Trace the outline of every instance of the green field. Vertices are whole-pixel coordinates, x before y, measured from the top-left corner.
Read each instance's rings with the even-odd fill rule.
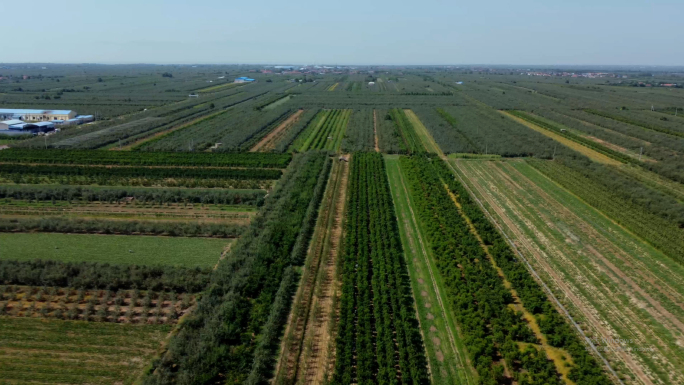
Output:
[[[432,384],[475,384],[474,371],[467,359],[467,353],[455,325],[454,316],[448,304],[447,294],[436,266],[430,249],[414,214],[407,184],[404,180],[399,164],[399,156],[385,156],[386,168],[396,211],[402,242],[422,332],[431,371]]]
[[[301,146],[300,151],[305,151],[313,149],[321,149],[337,151],[339,148],[347,126],[352,110],[348,109],[339,109],[335,110],[323,111],[324,116],[321,120],[317,121],[312,132],[308,133],[308,128],[303,134],[309,134],[306,140]]]
[[[264,110],[270,110],[275,108],[289,101],[292,96],[290,95],[288,95],[284,97],[277,100],[272,103],[267,105],[268,106],[263,107]]]
[[[232,240],[207,238],[183,238],[139,236],[99,235],[43,233],[19,233],[15,234],[1,233],[0,238],[0,259],[10,260],[30,260],[34,259],[57,260],[69,262],[98,262],[119,264],[166,265],[199,266],[213,266],[218,260],[222,251]]]
[[[415,113],[415,112],[409,109],[405,109],[404,112],[405,115],[413,127],[416,134],[417,134],[426,150],[426,151],[440,155],[444,155],[442,151],[428,130]]]
[[[617,372],[640,383],[681,384],[684,379],[681,373],[666,368],[684,366],[684,355],[681,347],[684,313],[684,268],[543,175],[524,161],[455,161],[451,164],[465,178],[474,192],[540,275],[544,281],[553,286],[554,292],[608,358]]]
[[[158,350],[162,341],[171,330],[172,325],[138,325],[83,322],[0,317],[0,384],[99,384],[128,385],[133,383]]]

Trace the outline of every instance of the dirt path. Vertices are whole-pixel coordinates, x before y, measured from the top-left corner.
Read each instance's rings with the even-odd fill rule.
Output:
[[[274,381],[277,384],[290,384],[294,383],[321,384],[325,382],[326,378],[332,371],[334,360],[334,339],[331,333],[331,325],[336,314],[335,305],[339,290],[339,283],[336,279],[338,249],[342,236],[343,218],[346,199],[346,188],[349,175],[349,164],[345,162],[337,162],[334,166],[317,223],[317,227],[309,251],[300,286],[295,298],[295,304],[287,325]]]
[[[250,152],[264,151],[270,149],[272,149],[275,145],[276,139],[286,132],[288,128],[289,128],[296,123],[301,115],[304,111],[302,108],[289,117],[277,127],[268,134],[251,149],[250,148]]]
[[[213,270],[216,270],[218,267],[220,263],[227,255],[230,251],[231,249],[234,244],[232,241],[225,246],[217,262],[213,268]]]
[[[380,152],[379,146],[378,143],[377,124],[377,112],[374,108],[373,113],[374,135],[374,147],[376,152]]]
[[[330,334],[330,325],[333,317],[336,313],[334,306],[334,298],[339,290],[339,284],[335,278],[337,266],[337,258],[342,237],[344,211],[346,202],[346,190],[349,173],[349,165],[345,162],[340,162],[341,170],[340,180],[337,186],[337,196],[335,197],[332,224],[328,232],[326,259],[320,273],[314,298],[313,308],[318,310],[309,318],[306,331],[305,348],[300,359],[300,369],[297,375],[298,380],[308,384],[323,384],[333,367],[334,353],[334,336]]]

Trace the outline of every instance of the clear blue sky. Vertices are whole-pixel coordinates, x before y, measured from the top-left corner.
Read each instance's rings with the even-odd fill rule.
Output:
[[[189,1],[167,0],[65,0],[61,1],[31,0],[20,1],[4,0],[2,7],[0,62],[185,63],[387,64],[577,64],[684,65],[684,2],[680,0],[579,0],[562,2],[545,0],[499,0],[347,1],[201,0]]]

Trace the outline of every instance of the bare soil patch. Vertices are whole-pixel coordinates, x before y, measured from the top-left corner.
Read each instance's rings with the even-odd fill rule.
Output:
[[[336,305],[340,284],[337,280],[336,274],[338,251],[342,237],[343,217],[346,200],[346,188],[349,175],[349,166],[347,162],[340,162],[335,164],[320,211],[316,229],[309,251],[300,286],[295,298],[295,304],[288,321],[274,380],[276,384],[289,383],[323,384],[334,363],[334,339],[331,328],[337,315]]]
[[[300,109],[289,117],[277,127],[268,134],[251,149],[250,148],[250,152],[265,151],[269,151],[274,149],[277,142],[279,138],[286,133],[288,129],[292,127],[299,119],[304,110]]]

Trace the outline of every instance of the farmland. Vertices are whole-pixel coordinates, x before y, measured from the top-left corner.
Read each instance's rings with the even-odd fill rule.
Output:
[[[323,149],[333,151],[339,150],[343,135],[351,114],[352,110],[322,110],[314,120],[302,133],[300,138],[298,138],[295,145],[298,151],[303,152],[312,149]],[[297,147],[297,143],[302,143],[298,146]]]
[[[457,306],[457,323],[465,336],[465,344],[480,378],[498,382],[510,377],[516,381],[527,381],[532,378],[543,379],[544,383],[576,382],[609,383],[597,363],[579,344],[579,340],[546,298],[545,294],[522,265],[516,263],[512,253],[463,188],[455,179],[444,163],[436,159],[415,157],[401,158],[422,225],[427,228],[428,242],[432,245],[438,268],[453,298],[449,298],[452,306]],[[490,289],[475,293],[482,286]],[[582,366],[575,366],[572,362],[583,362]],[[488,338],[487,333],[496,333]],[[438,220],[429,221],[433,216]]]
[[[218,265],[212,276],[216,289],[209,291],[202,299],[188,321],[172,339],[168,352],[156,365],[155,372],[146,378],[145,383],[166,383],[180,376],[198,375],[202,367],[211,367],[213,371],[201,373],[208,379],[224,376],[237,380],[251,378],[255,380],[269,376],[275,363],[274,350],[290,309],[293,290],[299,274],[292,265],[302,265],[329,173],[330,162],[322,153],[308,152],[293,160],[294,167],[283,184],[279,185],[265,204],[263,216],[254,222],[229,253]],[[246,316],[246,322],[235,323],[242,329],[234,332],[253,338],[234,338],[230,340],[231,349],[226,349],[217,338],[204,338],[208,334],[218,336],[224,332],[220,326],[212,322],[205,322],[220,315],[230,317],[223,322],[231,323]],[[200,350],[195,349],[196,344],[203,346]]]
[[[356,154],[352,159],[345,245],[342,264],[343,274],[340,303],[340,316],[337,340],[336,367],[332,381],[345,384],[365,382],[376,376],[382,381],[391,381],[397,379],[403,383],[427,383],[428,375],[422,338],[419,332],[412,298],[408,292],[406,267],[382,156],[376,153]]]
[[[0,259],[22,260],[45,259],[69,262],[80,261],[123,264],[146,264],[155,265],[159,264],[193,266],[212,266],[218,262],[219,256],[232,240],[192,238],[194,239],[175,238],[108,236],[72,234],[24,234],[0,234],[0,240],[3,245],[0,255]]]
[[[16,319],[27,319],[26,334],[36,333],[30,340],[36,348],[13,348],[3,351],[3,360],[10,361],[18,354],[29,354],[33,361],[3,366],[12,372],[3,378],[25,379],[39,365],[38,377],[42,383],[92,381],[99,383],[132,383],[141,379],[154,357],[158,357],[169,338],[168,334],[197,306],[196,295],[207,287],[212,272],[229,254],[233,243],[255,219],[268,191],[282,174],[292,156],[252,154],[206,154],[144,153],[104,151],[56,150],[52,152],[12,149],[3,160],[5,183],[0,186],[0,236],[3,247],[0,253],[0,280],[4,284],[0,300],[1,322],[8,325]],[[74,357],[60,350],[65,341],[56,336],[69,328]],[[68,364],[89,352],[93,363],[87,368]],[[56,376],[50,365],[58,365],[65,369]],[[118,365],[107,365],[107,359],[117,359]],[[254,189],[231,189],[235,185]]]
[[[299,119],[304,111],[305,110],[300,110],[293,114],[284,121],[267,135],[249,151],[255,152],[258,151],[265,152],[269,151],[273,151],[276,145],[287,133]]]
[[[676,367],[682,359],[677,342],[682,332],[682,309],[680,305],[684,294],[682,284],[682,267],[657,250],[637,238],[525,163],[520,161],[504,162],[453,161],[456,169],[470,181],[476,194],[499,222],[546,282],[553,282],[558,295],[582,324],[588,334],[617,365],[618,371],[624,378],[640,383],[681,383],[680,375],[667,368]],[[650,285],[638,285],[637,282],[650,282]]]
[[[0,353],[0,375],[5,382],[16,383],[31,381],[45,384],[84,383],[113,384],[133,384],[149,360],[153,358],[171,327],[165,325],[149,326],[91,323],[76,321],[45,321],[0,317],[0,339],[2,346]],[[21,361],[17,360],[18,355],[22,357]]]
[[[445,303],[446,288],[440,275],[434,273],[438,270],[434,264],[435,259],[425,237],[424,232],[417,220],[406,182],[401,170],[398,157],[386,156],[385,161],[402,239],[402,244],[406,246],[404,250],[422,333],[429,363],[433,384],[468,384],[475,383],[474,369],[468,359],[463,340],[455,323],[455,315]]]
[[[340,264],[340,247],[349,173],[349,166],[345,161],[334,165],[321,206],[319,216],[305,264],[289,323],[284,334],[282,351],[275,375],[275,383],[289,383],[300,381],[320,383],[330,379],[328,370],[334,367],[335,320],[338,309],[340,285],[339,277],[336,273]]]
[[[93,115],[94,122],[61,126],[60,132],[0,139],[0,186],[0,376],[7,383],[198,384],[304,384],[661,385],[683,383],[684,305],[684,112],[684,95],[679,87],[658,85],[682,83],[677,73],[621,71],[605,77],[535,76],[512,68],[355,66],[219,66],[54,65],[46,69],[29,65],[1,70],[0,103],[1,108],[60,108]]]

